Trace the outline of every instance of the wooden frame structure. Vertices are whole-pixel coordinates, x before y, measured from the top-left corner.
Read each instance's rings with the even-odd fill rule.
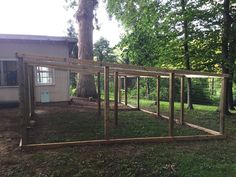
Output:
[[[21,118],[21,129],[22,137],[19,145],[24,149],[45,149],[86,144],[109,144],[116,143],[139,142],[162,142],[187,141],[217,139],[221,139],[225,137],[224,128],[224,106],[226,98],[226,80],[229,75],[192,71],[186,71],[162,69],[153,67],[148,67],[120,64],[116,64],[84,60],[80,60],[68,58],[58,58],[42,56],[38,56],[30,54],[16,54],[18,61],[18,70]],[[47,143],[37,144],[28,144],[28,127],[30,118],[34,113],[35,106],[34,93],[34,87],[33,66],[39,66],[37,65],[63,70],[79,73],[97,75],[98,79],[98,114],[101,115],[100,82],[100,77],[102,73],[104,77],[104,140],[79,141],[69,142]],[[124,104],[131,107],[162,118],[169,120],[169,136],[165,137],[146,137],[134,138],[110,139],[109,134],[109,104],[109,77],[114,75],[114,109],[115,125],[118,125],[118,103],[121,103],[121,78],[124,78],[125,101]],[[209,78],[207,77],[218,78],[222,78],[220,108],[220,124],[219,131],[215,131],[210,129],[189,123],[184,121],[184,82],[185,78]],[[140,77],[151,77],[157,79],[157,113],[151,112],[140,108],[139,99],[140,99],[140,95],[139,91],[140,87],[139,83]],[[160,115],[160,77],[169,77],[169,116]],[[137,77],[137,107],[127,104],[127,77],[131,77]],[[185,136],[174,136],[174,123],[191,127],[208,133],[207,135]],[[179,120],[174,118],[174,81],[177,76],[181,79],[181,96],[180,101],[181,105],[180,116]]]

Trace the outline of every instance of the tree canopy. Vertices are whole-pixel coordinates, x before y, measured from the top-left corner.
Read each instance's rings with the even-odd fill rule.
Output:
[[[128,58],[131,63],[142,65],[148,65],[169,68],[194,70],[203,71],[223,72],[231,75],[228,84],[228,98],[232,109],[233,105],[232,79],[234,75],[235,59],[235,25],[236,21],[235,14],[236,0],[213,1],[211,0],[167,0],[163,1],[157,0],[133,0],[127,1],[107,0],[107,8],[110,15],[115,16],[125,26],[126,32],[119,46]]]
[[[94,58],[95,57],[97,61],[106,62],[115,62],[116,60],[116,58],[113,52],[113,49],[108,45],[110,45],[108,40],[104,39],[106,38],[101,37],[96,43],[95,41],[94,47],[94,51],[93,49],[94,54]]]

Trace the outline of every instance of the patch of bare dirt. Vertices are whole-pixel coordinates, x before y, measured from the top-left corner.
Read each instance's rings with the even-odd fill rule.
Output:
[[[12,108],[8,109],[0,109],[0,157],[5,155],[17,149],[19,144],[20,136],[20,128],[19,109],[17,108]]]

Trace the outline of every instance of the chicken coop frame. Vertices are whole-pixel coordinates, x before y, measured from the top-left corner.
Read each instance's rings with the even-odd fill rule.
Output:
[[[135,143],[154,142],[158,143],[165,142],[193,141],[200,140],[221,139],[225,139],[224,124],[224,105],[226,101],[226,81],[229,76],[226,74],[219,74],[204,72],[180,70],[160,69],[161,68],[139,66],[122,64],[118,64],[99,62],[88,60],[81,60],[69,58],[59,58],[55,57],[39,56],[31,54],[16,54],[18,61],[18,80],[19,86],[20,106],[21,128],[21,136],[20,145],[22,149],[46,149],[62,147],[66,146],[85,145],[112,144],[117,143]],[[100,79],[102,74],[104,77],[104,139],[100,140],[75,141],[69,142],[30,144],[28,142],[28,129],[30,118],[34,113],[35,109],[34,86],[34,66],[41,66],[53,68],[83,74],[97,75],[98,89],[97,109],[99,116],[101,113],[101,98]],[[212,130],[204,127],[186,122],[184,118],[184,84],[185,78],[209,78],[222,78],[221,86],[219,131]],[[139,110],[168,120],[168,129],[169,135],[165,137],[149,137],[127,138],[114,139],[109,137],[109,114],[110,110],[109,89],[109,76],[114,76],[114,112],[115,124],[118,124],[118,105],[121,101],[121,78],[124,78],[124,104],[131,107]],[[141,110],[139,101],[140,97],[140,77],[147,77],[156,78],[157,82],[156,87],[157,85],[157,111],[156,113],[142,109]],[[169,116],[160,115],[160,77],[169,77]],[[127,104],[127,77],[137,77],[137,107]],[[174,136],[174,123],[182,125],[186,125],[192,128],[206,132],[208,135],[178,136]],[[180,116],[177,120],[174,116],[174,96],[175,90],[174,85],[174,81],[177,77],[181,79],[180,100]]]

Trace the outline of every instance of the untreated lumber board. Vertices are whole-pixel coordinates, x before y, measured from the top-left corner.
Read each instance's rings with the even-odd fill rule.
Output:
[[[130,104],[127,104],[127,106],[133,109],[138,110],[138,108],[137,107]],[[125,105],[125,102],[121,102],[121,103]]]
[[[180,83],[181,81],[180,96],[180,121],[179,121],[182,126],[184,122],[184,85],[185,77],[183,76],[182,75],[181,79]]]
[[[137,84],[136,82],[137,86],[137,108],[140,109],[140,77],[137,77]]]
[[[75,65],[69,64],[65,62],[59,62],[37,61],[32,60],[28,59],[24,59],[24,63],[25,62],[31,65],[38,65],[47,67],[51,67],[60,69],[77,71],[86,72],[91,73],[89,72],[96,74],[98,72],[102,72],[102,68],[99,68],[91,66],[90,67],[88,66]]]
[[[119,77],[118,88],[118,102],[121,103],[122,99],[122,90],[121,92],[122,86],[122,81],[121,77]]]
[[[100,78],[101,76],[99,71],[97,74],[97,85],[98,95],[97,104],[98,108],[97,106],[98,112],[99,117],[101,114],[101,85],[100,81],[101,79]]]
[[[114,75],[114,112],[115,124],[117,127],[118,123],[118,72],[115,72]]]
[[[127,105],[127,99],[128,95],[126,94],[128,94],[127,85],[127,77],[125,75],[124,80],[124,88],[125,94],[124,92],[125,96],[125,105]]]
[[[193,71],[185,70],[177,70],[165,69],[153,67],[148,67],[131,65],[123,64],[117,64],[105,62],[92,61],[88,60],[79,60],[70,58],[68,59],[56,57],[40,56],[36,56],[28,54],[18,54],[18,56],[21,56],[27,59],[33,59],[38,60],[38,59],[46,61],[46,60],[51,61],[58,61],[62,62],[64,61],[70,64],[81,64],[91,66],[91,65],[99,67],[108,66],[112,68],[110,70],[114,69],[118,69],[117,72],[119,72],[125,69],[127,69],[127,73],[130,70],[137,71],[141,72],[150,71],[157,75],[157,74],[164,75],[168,74],[168,73],[172,72],[176,74],[176,76],[180,76],[183,75],[187,77],[199,77],[203,76],[208,77],[216,77],[220,78],[225,77],[229,77],[229,75],[227,74],[218,74],[206,72]],[[114,72],[116,71],[111,71]],[[141,73],[140,76],[142,75]]]
[[[193,123],[184,122],[184,125],[186,125],[192,128],[194,128],[205,132],[213,135],[220,135],[221,133],[207,128],[199,126],[200,125],[191,124]]]
[[[46,56],[40,55],[29,53],[16,53],[16,56],[21,58],[28,59],[38,60],[45,61],[49,61],[62,62],[66,62],[67,59],[62,57],[58,57]]]
[[[104,139],[109,139],[109,68],[110,67],[106,66],[104,68]]]
[[[25,95],[24,93],[25,99],[25,110],[26,122],[27,120],[26,124],[30,123],[29,122],[30,114],[30,97],[29,93],[30,95],[29,86],[30,86],[29,83],[29,79],[28,64],[24,63],[23,72],[24,70],[24,88],[25,92],[24,90]]]
[[[157,96],[156,100],[157,112],[157,117],[160,116],[160,75],[158,75],[157,77],[157,81],[156,85],[157,83],[156,88]]]
[[[27,107],[25,92],[25,78],[24,65],[23,58],[18,58],[18,67],[17,72],[19,89],[19,93],[20,109],[21,127],[21,131],[22,145],[24,145],[28,143],[27,134],[27,126],[26,105]]]
[[[170,74],[169,79],[169,136],[173,136],[174,128],[174,78],[175,80],[174,76],[175,77],[174,73],[170,73],[169,76]]]
[[[216,140],[225,139],[225,135],[199,135],[195,136],[177,136],[157,137],[150,137],[130,138],[113,139],[105,140],[97,140],[81,141],[65,142],[51,143],[33,144],[23,145],[21,148],[24,150],[34,150],[53,149],[58,148],[75,146],[88,145],[105,145],[116,144],[135,143],[162,143],[181,142],[187,142],[209,140]]]
[[[225,115],[225,107],[227,96],[227,78],[223,78],[221,84],[221,92],[220,107],[220,129],[219,127],[221,134],[224,134],[225,132],[224,128],[225,126],[224,115],[225,117],[224,113]]]
[[[189,75],[189,77],[196,75],[201,76],[206,76],[220,77],[227,77],[230,75],[224,74],[218,74],[206,72],[193,71],[185,70],[178,70],[164,69],[153,67],[149,67],[133,65],[121,64],[116,64],[105,62],[88,61],[86,60],[81,60],[77,61],[80,62],[84,64],[93,64],[99,66],[107,66],[121,68],[129,69],[140,70],[147,71],[160,72],[160,74],[167,74],[171,72],[173,72],[177,74],[184,75]]]
[[[29,75],[29,84],[30,100],[30,110],[31,116],[33,116],[35,111],[35,84],[34,71],[34,67],[32,66],[28,66],[29,68],[28,67]]]

